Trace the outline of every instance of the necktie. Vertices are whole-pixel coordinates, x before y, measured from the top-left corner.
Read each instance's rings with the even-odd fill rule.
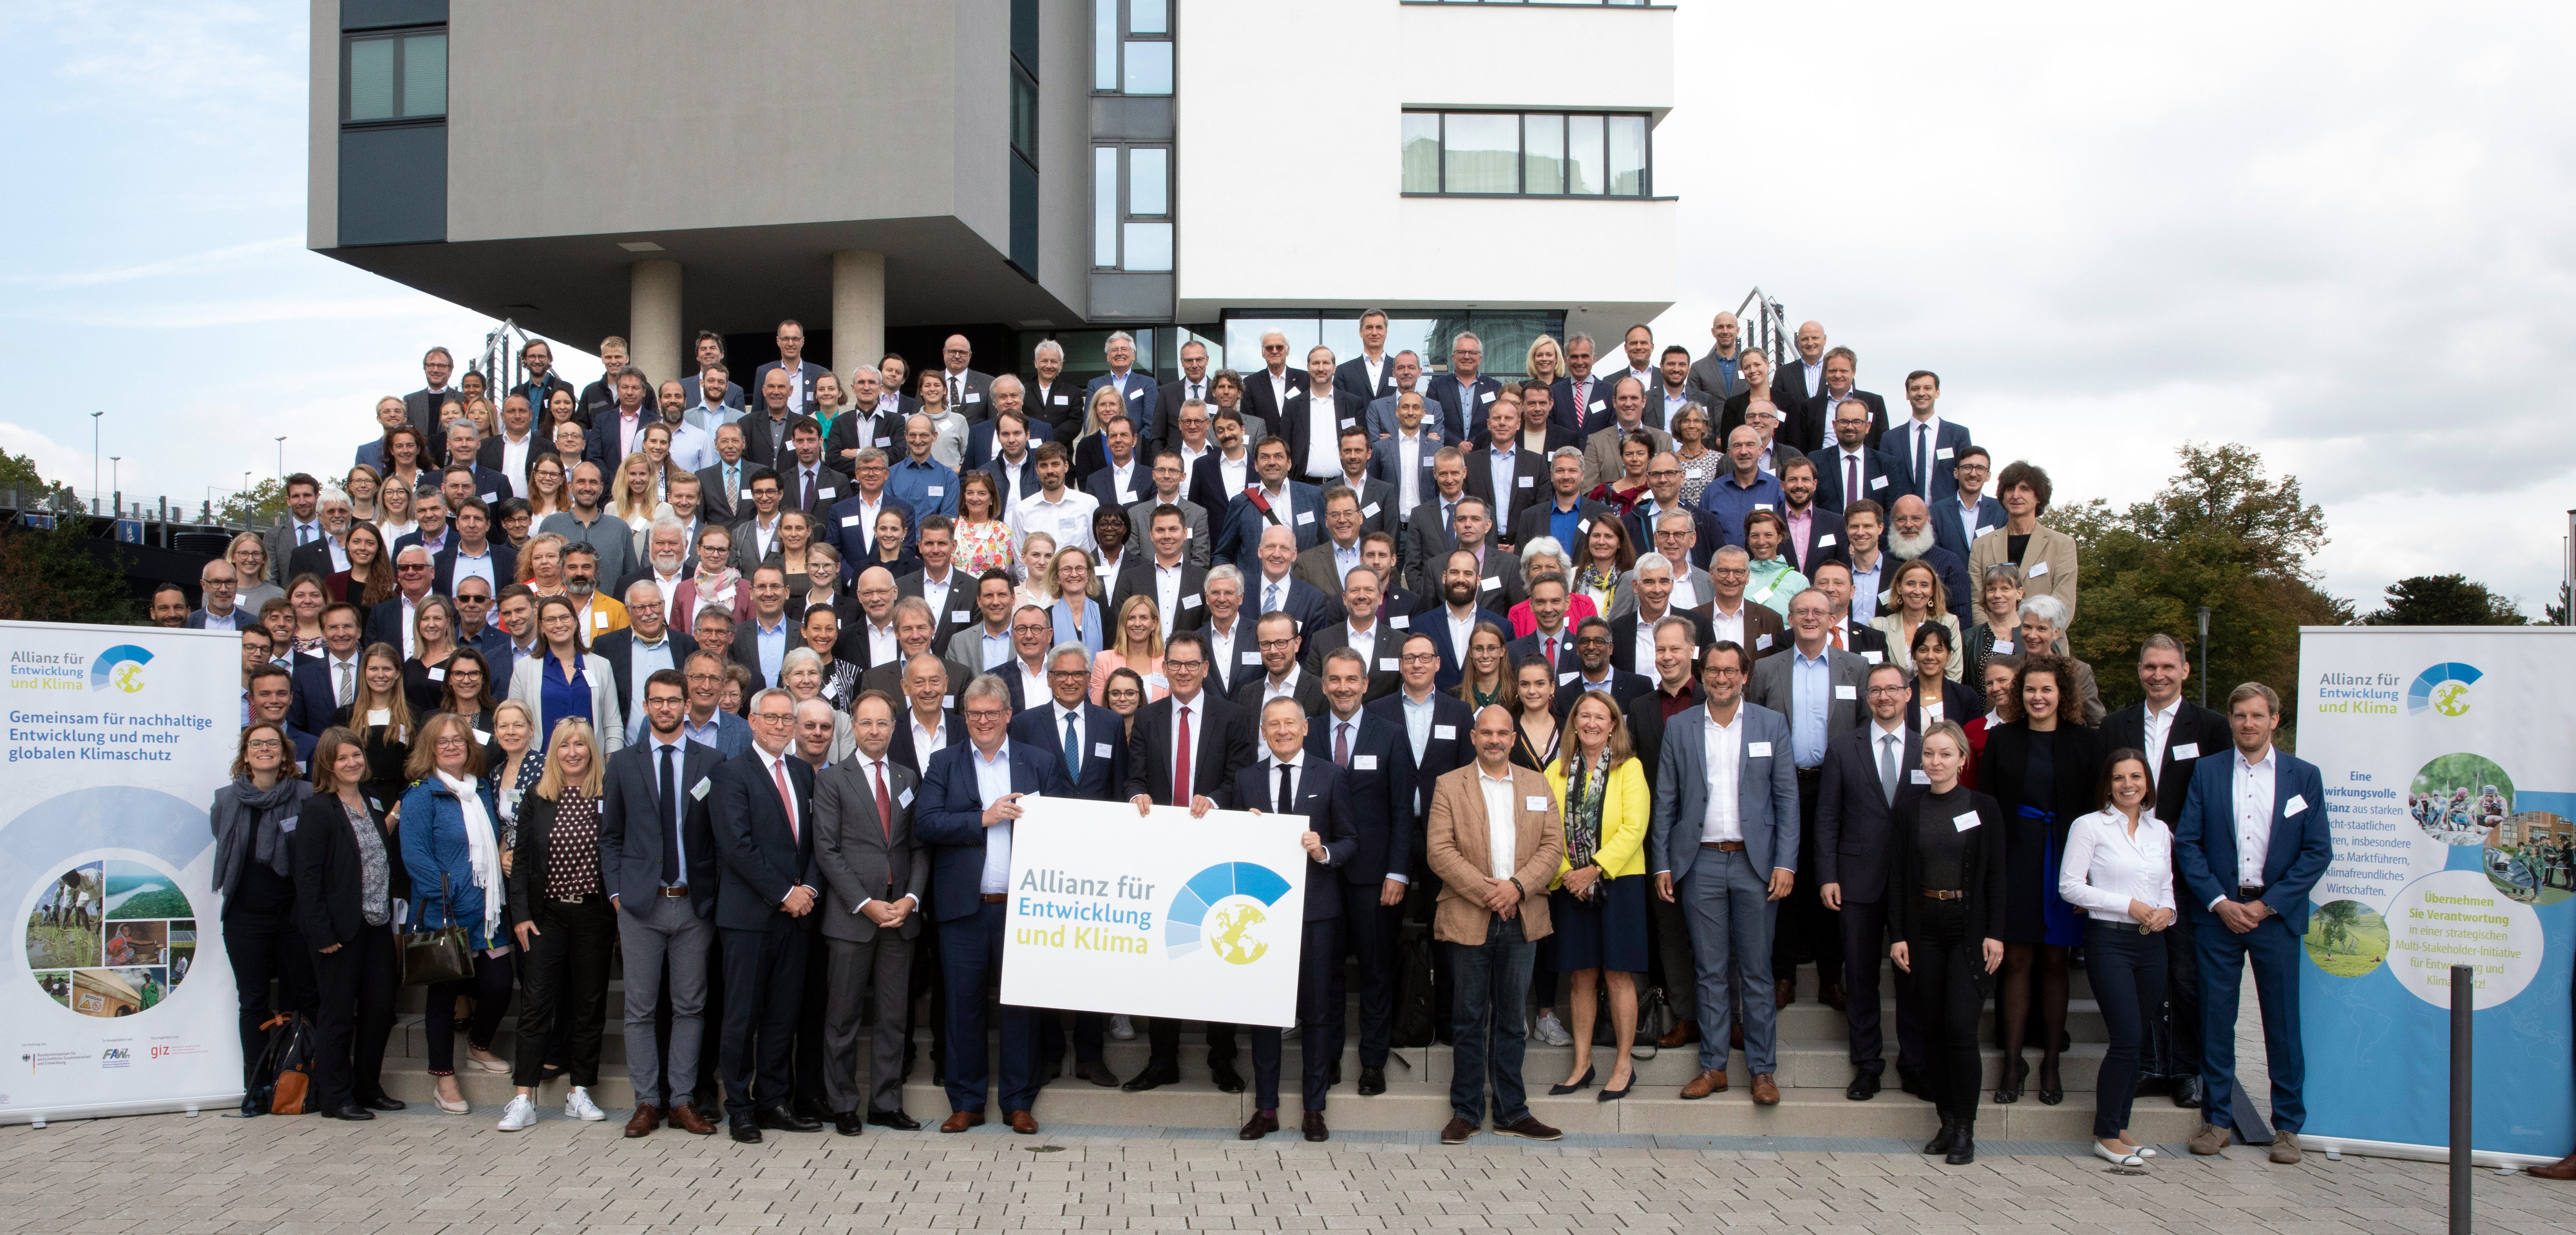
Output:
[[[1545,638],[1543,646],[1543,656],[1552,673],[1557,660],[1555,649],[1555,639],[1552,635]]]
[[[1857,454],[1846,453],[1846,474],[1844,488],[1844,501],[1846,505],[1860,497],[1859,458]]]
[[[1891,806],[1897,790],[1897,746],[1899,735],[1882,735],[1880,744],[1879,775],[1885,800]]]
[[[337,693],[337,703],[341,706],[350,706],[353,702],[354,683],[352,662],[342,661],[339,667],[339,679]]]
[[[1192,756],[1188,705],[1176,706],[1175,763],[1173,779],[1173,805],[1188,806],[1191,801],[1190,784]]]
[[[1279,780],[1276,798],[1276,809],[1278,813],[1285,814],[1293,813],[1292,808],[1291,785],[1292,765],[1282,763],[1278,765]]]
[[[798,500],[798,509],[810,509],[814,495],[814,475],[811,468],[800,468],[800,482]],[[872,540],[873,525],[869,530]]]
[[[677,803],[675,758],[678,748],[666,745],[660,748],[659,806],[664,826],[662,845],[661,880],[665,886],[677,885],[681,882],[677,818]]]
[[[726,464],[724,471],[724,500],[729,504],[737,500],[740,495],[739,485],[740,469],[738,464]]]
[[[1262,611],[1265,614],[1276,611],[1280,608],[1280,585],[1274,582],[1268,585],[1265,591],[1265,599]]]
[[[1915,436],[1915,447],[1913,455],[1913,474],[1924,498],[1928,501],[1930,485],[1929,471],[1927,465],[1927,442],[1929,425],[1917,422]]]
[[[774,781],[782,803],[782,808],[787,817],[792,839],[801,843],[801,836],[794,807],[793,795],[784,772],[785,759],[782,757],[772,762]]]
[[[1349,741],[1350,722],[1346,720],[1337,723],[1334,756],[1335,764],[1348,769],[1350,760]]]
[[[952,374],[949,378],[949,406],[957,406],[963,404],[962,379]]]
[[[1838,649],[1844,647],[1844,629],[1839,623],[1829,628],[1829,634],[1831,645]]]
[[[872,764],[874,773],[876,802],[882,830],[886,838],[890,843],[890,823],[893,805],[885,777],[884,762],[876,759]]]
[[[1068,710],[1064,717],[1064,733],[1062,743],[1063,759],[1069,780],[1079,783],[1081,768],[1080,742],[1076,726],[1076,714]]]
[[[299,524],[297,528],[297,547],[302,547],[310,543],[312,536],[312,529],[310,525]]]

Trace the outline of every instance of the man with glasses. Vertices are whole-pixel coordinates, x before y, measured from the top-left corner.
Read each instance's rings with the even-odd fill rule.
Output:
[[[1395,939],[1412,864],[1417,849],[1412,749],[1404,724],[1366,708],[1374,664],[1359,648],[1343,647],[1322,657],[1323,691],[1327,704],[1305,741],[1307,757],[1340,767],[1347,786],[1358,840],[1357,854],[1342,869],[1342,929],[1358,961],[1359,1094],[1370,1097],[1384,1092],[1395,1007]],[[1344,1006],[1348,976],[1338,963],[1331,968],[1330,1006]],[[1395,640],[1388,641],[1389,661],[1401,663]]]
[[[1053,643],[1054,628],[1052,619],[1045,610],[1033,605],[1020,605],[1012,613],[1012,658],[1009,664],[989,671],[1002,681],[1014,712],[1036,705],[1051,695],[1051,685],[1044,660],[1047,650]]]
[[[947,1091],[952,1113],[941,1126],[942,1133],[960,1133],[984,1123],[988,1094],[985,1012],[988,987],[1000,985],[1007,929],[1012,824],[1024,814],[1023,796],[1069,792],[1062,764],[1007,736],[1014,707],[1001,680],[984,674],[967,685],[961,708],[969,741],[931,755],[913,818],[917,834],[933,851],[933,886],[947,999],[947,1031],[950,1042],[970,1045],[946,1059]],[[1038,1012],[1032,1008],[1001,1004],[1000,1100],[1011,1130],[1022,1135],[1035,1135],[1034,1102],[1042,1082],[1037,1069]]]
[[[345,493],[335,490],[317,498],[318,521],[321,534],[291,549],[280,583],[307,572],[326,577],[349,569],[345,543],[353,521],[353,506]],[[296,534],[303,535],[304,531],[299,523]]]
[[[1868,408],[1855,400],[1847,400],[1837,408],[1831,427],[1833,442],[1807,456],[1817,469],[1816,505],[1829,510],[1843,510],[1861,499],[1883,500],[1902,481],[1892,460],[1867,444],[1869,425]]]
[[[1913,674],[1907,665],[1887,663],[1872,667],[1865,681],[1868,721],[1830,741],[1814,814],[1816,875],[1822,905],[1839,916],[1852,1079],[1846,1091],[1847,1100],[1867,1101],[1878,1093],[1886,1063],[1877,983],[1880,959],[1886,955],[1892,918],[1888,899],[1892,829],[1915,822],[1894,817],[1893,806],[1907,778],[1921,779],[1921,736],[1905,720]],[[1899,1049],[1898,1070],[1907,1092],[1917,1092],[1927,1050],[1909,973],[1900,968],[1894,974]]]
[[[184,621],[185,628],[245,631],[262,629],[256,616],[236,604],[239,575],[231,562],[220,558],[209,561],[201,570],[200,579],[202,602],[200,607],[188,613]]]
[[[1705,577],[1711,586],[1704,611],[1710,632],[1709,641],[1736,642],[1757,662],[1789,648],[1787,624],[1780,613],[1767,605],[1752,603],[1745,597],[1750,578],[1749,553],[1733,545],[1721,547],[1713,557]]]
[[[1462,444],[1484,427],[1486,410],[1499,396],[1501,387],[1496,379],[1481,375],[1482,341],[1471,332],[1461,331],[1453,337],[1449,358],[1449,371],[1431,379],[1425,391],[1426,399],[1435,412],[1444,441]]]
[[[808,915],[815,909],[820,878],[813,865],[813,769],[793,754],[796,703],[784,689],[758,691],[751,702],[754,749],[715,768],[708,804],[720,876],[715,921],[720,933],[724,973],[722,1060],[731,1137],[739,1143],[759,1143],[763,1129],[803,1132],[819,1131],[821,1122],[796,1113],[791,1098],[791,1044],[802,1002]]]
[[[1998,500],[1983,493],[1991,472],[1990,454],[1981,446],[1970,445],[1959,449],[1953,463],[1952,479],[1956,490],[1932,502],[1932,524],[1937,544],[1965,561],[1977,537],[2005,524],[2006,512]]]
[[[1262,676],[1239,683],[1231,699],[1237,707],[1256,717],[1269,699],[1288,698],[1297,704],[1302,715],[1322,710],[1322,689],[1316,675],[1305,670],[1300,661],[1302,643],[1295,620],[1282,611],[1262,615],[1256,623],[1256,637],[1263,670]]]
[[[1569,716],[1573,703],[1584,694],[1597,691],[1610,694],[1623,712],[1630,702],[1652,691],[1654,681],[1643,675],[1617,669],[1610,663],[1614,640],[1608,620],[1593,615],[1579,622],[1575,639],[1575,654],[1579,665],[1569,676],[1560,672],[1560,684],[1551,709],[1560,720]]]
[[[385,643],[394,646],[407,658],[414,654],[414,613],[419,603],[432,593],[433,574],[429,553],[416,543],[395,553],[396,595],[376,604],[370,612],[365,625],[365,644]]]
[[[1714,549],[1724,542],[1718,519],[1707,511],[1683,503],[1679,494],[1684,475],[1677,455],[1661,451],[1650,458],[1647,474],[1648,492],[1633,505],[1627,515],[1632,542],[1641,546],[1651,545],[1675,563],[1677,573],[1685,563],[1695,570],[1706,568]],[[1670,515],[1683,514],[1688,520],[1673,544],[1667,544],[1662,532]],[[1706,602],[1707,592],[1684,589],[1677,592],[1676,606],[1687,609]]]
[[[681,723],[685,739],[715,749],[722,758],[731,759],[749,751],[754,741],[746,720],[717,706],[726,678],[724,657],[703,647],[686,658],[684,682],[687,693],[687,709]]]
[[[1079,642],[1056,643],[1046,655],[1051,695],[1046,705],[1020,710],[1009,726],[1011,740],[1062,765],[1071,797],[1089,801],[1116,802],[1124,793],[1128,752],[1123,719],[1109,709],[1087,701],[1091,656]],[[1075,1012],[1070,1035],[1076,1075],[1102,1087],[1116,1087],[1120,1080],[1103,1062],[1103,1045],[1110,1018],[1105,1013]],[[1054,1013],[1044,1015],[1038,1030],[1048,1078],[1060,1075],[1067,1039]]]
[[[780,321],[774,338],[781,359],[758,366],[754,373],[753,388],[766,390],[770,373],[780,373],[786,382],[790,405],[810,416],[819,408],[814,383],[829,375],[827,369],[801,356],[806,340],[801,324],[791,319]]]
[[[629,1139],[649,1135],[667,1112],[670,1126],[698,1135],[713,1134],[715,1125],[696,1109],[694,1097],[702,1053],[718,876],[707,785],[725,757],[713,746],[688,740],[689,689],[681,674],[661,668],[644,682],[641,712],[649,735],[608,757],[599,815],[599,854],[624,958],[623,1032],[636,1109],[624,1132]],[[657,1008],[666,992],[670,1005],[668,1039],[657,1031]]]
[[[616,686],[616,697],[628,718],[626,744],[630,748],[640,742],[646,717],[650,681],[663,670],[679,671],[697,649],[694,637],[666,625],[665,603],[660,590],[650,579],[633,582],[626,591],[625,607],[629,622],[627,627],[593,637],[589,650],[610,662]]]
[[[1762,659],[1753,666],[1745,698],[1787,719],[1787,748],[1794,764],[1799,829],[1791,836],[1792,847],[1778,854],[1779,863],[1797,872],[1793,890],[1779,909],[1769,965],[1777,985],[1776,1004],[1785,1007],[1794,1002],[1796,964],[1812,959],[1818,970],[1820,1001],[1839,1010],[1844,1008],[1842,931],[1837,914],[1818,897],[1814,818],[1820,800],[1824,761],[1832,740],[1861,726],[1867,712],[1861,701],[1871,662],[1832,645],[1828,633],[1835,623],[1833,602],[1824,591],[1812,586],[1791,598],[1788,617],[1794,639],[1790,654]],[[1754,982],[1748,967],[1745,981]]]

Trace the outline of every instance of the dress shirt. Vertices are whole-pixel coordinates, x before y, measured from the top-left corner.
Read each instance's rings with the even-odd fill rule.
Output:
[[[2275,749],[2268,745],[2259,760],[2249,761],[2239,748],[2235,753],[2232,779],[2238,862],[2237,881],[2239,887],[2262,887],[2270,840],[2278,762]]]
[[[1939,448],[1941,420],[1936,413],[1931,416],[1913,419],[1897,433],[1898,448],[1920,485],[1914,494],[1928,503],[1935,499],[1931,489]]]
[[[1702,824],[1701,843],[1743,841],[1738,792],[1741,770],[1744,709],[1740,700],[1730,721],[1721,725],[1713,715],[1703,715],[1703,752],[1705,768],[1707,809]]]
[[[1182,560],[1167,566],[1155,561],[1151,571],[1159,618],[1164,636],[1168,639],[1173,630],[1179,614],[1180,588],[1188,562],[1185,554]]]
[[[1013,659],[1011,668],[1018,673],[1023,688],[1022,697],[1025,706],[1032,702],[1045,700],[1051,697],[1052,686],[1044,667],[1045,655],[1041,653],[1040,663],[1034,666],[1025,660]]]
[[[986,671],[995,669],[1013,658],[1012,634],[1008,627],[997,634],[979,626],[980,636],[979,643],[981,654],[979,669]]]
[[[1943,516],[1955,519],[1962,530],[1964,543],[1972,545],[1984,529],[1977,523],[1979,496],[1962,490],[1957,495],[1956,499],[1949,503],[1950,508]]]
[[[1099,502],[1091,494],[1068,488],[1057,498],[1049,499],[1042,490],[1025,497],[1013,508],[1009,522],[1015,551],[1020,549],[1031,532],[1043,532],[1053,536],[1059,549],[1080,549],[1088,554],[1097,547],[1092,535],[1091,517]]]
[[[755,553],[755,561],[764,561],[775,544],[779,525],[783,516],[774,516],[765,524],[756,513],[751,522]]]
[[[400,643],[403,656],[407,659],[413,657],[417,652],[415,621],[417,599],[397,592],[395,599],[401,603]]]
[[[1249,450],[1242,459],[1232,459],[1219,452],[1217,459],[1221,492],[1229,499],[1236,494],[1242,493],[1252,481],[1249,471]]]
[[[934,579],[925,572],[922,579],[922,598],[930,610],[934,627],[951,622],[952,612],[948,607],[948,597],[958,579],[958,573],[953,566],[945,577]]]
[[[1297,754],[1284,764],[1275,755],[1265,755],[1262,760],[1265,795],[1269,796],[1267,804],[1275,814],[1292,814],[1297,792],[1307,773],[1304,763],[1304,753],[1301,747]],[[1288,771],[1288,785],[1285,795],[1280,792],[1279,771],[1284,766]]]
[[[1397,444],[1399,505],[1407,518],[1421,500],[1420,487],[1421,464],[1428,437],[1418,430],[1409,436],[1400,430],[1394,437]]]
[[[870,666],[900,662],[900,650],[891,615],[883,626],[863,617],[861,625],[867,642]]]
[[[1571,643],[1572,633],[1570,629],[1561,625],[1556,631],[1533,630],[1532,638],[1536,639],[1551,675],[1555,674],[1562,654]]]
[[[1367,382],[1370,397],[1375,398],[1374,393],[1384,379],[1386,370],[1391,360],[1384,352],[1372,357],[1365,354],[1357,359],[1362,365]]]
[[[916,710],[907,709],[907,723],[911,728],[918,765],[915,772],[926,774],[926,766],[932,756],[945,747],[945,713],[938,714],[931,725],[926,726],[922,723]]]
[[[884,506],[888,491],[881,489],[873,498],[863,492],[855,494],[860,508],[857,514],[840,516],[841,527],[855,532],[868,557],[877,552],[875,543],[877,518]]]
[[[1167,696],[1173,704],[1173,728],[1174,746],[1171,765],[1166,770],[1166,788],[1176,784],[1183,768],[1190,768],[1190,786],[1193,798],[1210,796],[1208,786],[1200,784],[1197,776],[1195,755],[1198,747],[1211,740],[1204,701],[1208,695],[1203,686],[1199,693],[1185,702],[1177,693]],[[1186,745],[1177,740],[1186,717],[1189,741]],[[1172,805],[1187,807],[1190,802],[1176,802]]]
[[[1182,403],[1195,402],[1205,403],[1207,398],[1206,385],[1205,380],[1191,381],[1185,377],[1178,383],[1183,386]],[[1177,422],[1178,406],[1171,410],[1173,418]]]
[[[1509,444],[1497,443],[1489,452],[1490,479],[1496,504],[1495,521],[1499,524],[1503,522],[1502,511],[1508,508],[1512,502],[1517,475],[1517,450]]]
[[[1674,615],[1669,605],[1664,613],[1650,618],[1639,608],[1637,615],[1633,662],[1636,672],[1651,677],[1655,676],[1654,661],[1654,628],[1662,617]]]
[[[2174,909],[2172,838],[2168,827],[2155,816],[2151,801],[2143,805],[2135,835],[2130,834],[2127,817],[2112,806],[2078,818],[2071,824],[2059,873],[2059,896],[2070,904],[2086,910],[2092,919],[2126,926],[2136,924],[2128,909],[2133,899],[2154,908]]]
[[[1830,649],[1821,649],[1811,658],[1803,648],[1792,647],[1792,681],[1791,742],[1793,755],[1799,768],[1806,769],[1820,766],[1826,747],[1826,729],[1831,697]]]
[[[794,778],[784,772],[783,766],[788,759],[794,757],[795,743],[791,744],[777,755],[773,755],[755,744],[752,751],[764,765],[764,779],[774,793],[774,785],[783,778],[792,791],[780,801],[788,816],[793,834],[802,839],[807,823],[798,812],[793,793]],[[806,886],[801,883],[792,886]]]
[[[1284,608],[1295,581],[1293,575],[1285,575],[1275,578],[1268,577],[1266,573],[1252,580],[1256,589],[1255,604],[1256,615],[1264,615]]]
[[[1810,534],[1813,528],[1815,508],[1812,501],[1803,507],[1786,505],[1779,511],[1787,527],[1786,545],[1802,548],[1811,543]]]
[[[1299,525],[1297,514],[1294,504],[1294,489],[1284,479],[1276,491],[1263,487],[1261,492],[1279,526],[1288,527],[1293,533]],[[1310,516],[1316,513],[1309,511]]]
[[[2160,710],[2149,704],[2142,704],[2144,752],[2152,786],[2156,785],[2161,769],[2164,753],[2170,738],[2172,725],[2179,713],[2180,695]]]
[[[1801,368],[1806,389],[1803,393],[1811,399],[1822,392],[1822,363],[1802,364]],[[1829,416],[1827,422],[1831,423]]]
[[[855,752],[852,757],[852,762],[871,791],[882,782],[891,794],[893,781],[891,759],[884,757],[871,758],[863,752]],[[867,904],[877,903],[880,898],[864,898],[851,912],[860,912]],[[896,901],[911,900],[918,906],[918,898],[907,892]],[[890,820],[880,821],[890,829]]]
[[[1290,385],[1291,379],[1289,372],[1283,369],[1275,372],[1265,369],[1262,375],[1271,385],[1274,395],[1272,406],[1276,408],[1284,408],[1291,389]]]
[[[892,465],[884,491],[901,499],[913,508],[916,518],[932,513],[949,514],[954,512],[959,497],[957,472],[933,460],[915,461],[908,457]]]
[[[647,680],[657,670],[679,668],[674,656],[668,627],[660,640],[648,643],[638,634],[633,636],[629,657],[630,698],[624,702],[630,726],[640,729],[647,718],[643,705]]]
[[[1690,582],[1688,570],[1677,567],[1673,590],[1668,599],[1668,609],[1675,610],[1693,608],[1699,603],[1695,588]],[[1687,556],[1684,562],[1678,566],[1687,566]],[[1714,609],[1714,596],[1710,601]]]
[[[1310,389],[1308,393],[1309,443],[1304,469],[1307,475],[1320,477],[1331,476],[1339,470],[1338,445],[1337,401],[1330,388],[1319,390]]]
[[[1469,642],[1476,624],[1476,611],[1471,605],[1463,617],[1454,609],[1444,608],[1443,612],[1447,620],[1453,654],[1462,669],[1467,665]]]
[[[1488,818],[1488,867],[1493,878],[1510,879],[1515,871],[1517,814],[1521,804],[1517,799],[1517,784],[1508,764],[1503,775],[1498,778],[1486,773],[1480,760],[1476,766],[1478,786],[1482,793]]]
[[[314,519],[298,521],[290,519],[290,526],[293,542],[289,547],[290,555],[293,549],[302,547],[327,535],[321,525],[318,516]]]
[[[970,741],[967,745],[969,763],[974,771],[982,804],[988,810],[1012,792],[1010,744],[1006,737],[989,759]],[[985,894],[1008,893],[1012,831],[1012,821],[1005,820],[984,829],[984,855],[979,890]]]
[[[1293,662],[1285,679],[1274,679],[1265,673],[1262,697],[1259,702],[1262,707],[1272,700],[1285,697],[1293,700],[1302,675],[1302,668]]]
[[[1233,681],[1231,669],[1238,664],[1235,649],[1236,640],[1232,632],[1235,623],[1218,624],[1211,613],[1210,624],[1205,630],[1209,640],[1211,666],[1225,666],[1229,669],[1225,680]]]
[[[1105,470],[1110,473],[1113,492],[1118,496],[1122,505],[1130,503],[1139,498],[1138,483],[1150,479],[1150,469],[1143,467],[1140,460],[1132,456],[1124,465],[1112,460]]]
[[[786,621],[783,611],[774,626],[764,626],[758,616],[754,614],[755,650],[761,673],[761,686],[765,688],[776,684],[785,652]]]
[[[719,749],[719,741],[722,730],[718,714],[712,712],[702,724],[691,715],[684,714],[680,732],[684,740],[706,746],[711,749]]]
[[[452,595],[456,583],[470,577],[479,577],[486,581],[495,597],[502,585],[496,576],[487,540],[483,553],[468,553],[459,545],[456,550],[453,574],[449,587]]]
[[[647,423],[640,405],[631,411],[620,407],[613,418],[617,433],[618,446],[616,459],[611,461],[613,466],[640,449],[640,433]]]
[[[1867,459],[1867,449],[1865,445],[1858,449],[1845,448],[1837,444],[1829,465],[1842,486],[1844,504],[1846,508],[1853,502],[1873,495],[1870,486],[1872,468]]]
[[[683,422],[711,436],[718,429],[728,424],[736,423],[746,415],[746,411],[720,402],[712,406],[703,400],[683,412]]]
[[[1888,569],[1886,556],[1882,550],[1866,570],[1854,563],[1850,568],[1853,581],[1850,620],[1865,625],[1877,616],[1877,606],[1882,589],[1879,582]]]
[[[1662,423],[1668,428],[1673,424],[1683,408],[1692,402],[1687,390],[1677,393],[1667,389],[1662,389],[1661,397]]]
[[[1343,580],[1351,570],[1361,564],[1361,552],[1359,543],[1355,542],[1347,547],[1332,543],[1333,564],[1337,583]]]
[[[1725,612],[1713,602],[1709,615],[1715,641],[1732,642],[1745,649],[1748,657],[1756,651],[1748,645],[1745,618],[1747,602],[1740,597],[1733,614]],[[1677,605],[1681,602],[1676,597],[1670,604]]]

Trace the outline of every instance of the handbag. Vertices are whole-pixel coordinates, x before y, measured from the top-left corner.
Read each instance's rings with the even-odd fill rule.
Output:
[[[1423,922],[1405,921],[1399,928],[1396,946],[1396,996],[1391,1041],[1396,1047],[1417,1048],[1429,1045],[1436,1035],[1435,984],[1431,925]]]
[[[259,1108],[278,1115],[302,1114],[310,1092],[317,1054],[315,1029],[300,1011],[287,1011],[272,1016],[260,1027],[268,1036],[265,1050],[253,1076],[250,1093]]]
[[[435,930],[405,935],[401,952],[403,985],[428,985],[459,980],[472,976],[474,971],[469,937],[463,926],[456,921],[450,900],[448,875],[441,874],[441,897],[444,926]]]

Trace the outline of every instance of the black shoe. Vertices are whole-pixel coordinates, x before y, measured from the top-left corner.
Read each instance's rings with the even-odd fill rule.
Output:
[[[1910,1069],[1900,1066],[1897,1070],[1899,1075],[1901,1092],[1918,1096],[1922,1093],[1920,1069]]]
[[[1944,1162],[1950,1165],[1965,1165],[1973,1163],[1975,1156],[1972,1125],[1963,1122],[1958,1128],[1955,1141],[1948,1151]]]
[[[791,1104],[791,1109],[797,1116],[821,1123],[830,1120],[835,1114],[819,1102],[807,1099],[799,1098]]]
[[[1120,1085],[1122,1091],[1132,1093],[1145,1092],[1163,1085],[1177,1084],[1180,1079],[1176,1065],[1165,1064],[1157,1065],[1149,1063],[1145,1070]]]
[[[763,1139],[760,1129],[756,1124],[747,1122],[733,1122],[730,1127],[730,1135],[735,1142],[746,1144],[760,1144]]]
[[[2170,1099],[2177,1108],[2198,1109],[2203,1103],[2203,1083],[2201,1077],[2197,1074],[2173,1079]]]
[[[1222,1093],[1237,1094],[1244,1092],[1246,1088],[1245,1082],[1231,1063],[1211,1063],[1211,1069],[1215,1084]]]
[[[1595,1081],[1595,1068],[1587,1067],[1586,1071],[1572,1084],[1552,1084],[1548,1090],[1549,1096],[1562,1096],[1574,1093],[1590,1087]]]
[[[405,1110],[408,1106],[405,1102],[381,1093],[371,1098],[363,1100],[360,1104],[374,1111],[393,1112]]]
[[[1357,1088],[1360,1096],[1373,1096],[1382,1095],[1386,1090],[1386,1081],[1383,1067],[1374,1067],[1362,1066]]]
[[[1867,1101],[1875,1097],[1880,1091],[1882,1085],[1881,1074],[1875,1071],[1862,1071],[1852,1080],[1846,1090],[1847,1099],[1853,1101]]]
[[[2014,1104],[2021,1098],[2030,1067],[2017,1054],[2007,1058],[1999,1086],[1991,1096],[1995,1104]]]
[[[239,1115],[244,1118],[256,1117],[266,1114],[267,1110],[261,1103],[257,1096],[246,1094],[239,1108]]]
[[[863,1122],[857,1111],[837,1112],[832,1117],[832,1122],[837,1133],[844,1136],[857,1136],[862,1134]]]
[[[1937,1134],[1926,1144],[1921,1152],[1926,1155],[1939,1155],[1948,1153],[1958,1138],[1958,1122],[1944,1113]]]
[[[1077,1076],[1097,1086],[1104,1087],[1118,1087],[1120,1083],[1119,1078],[1100,1059],[1079,1065],[1076,1070]]]
[[[918,1131],[922,1125],[907,1115],[903,1110],[898,1109],[890,1111],[870,1111],[865,1118],[865,1123],[904,1131]]]
[[[2065,1095],[2061,1068],[2056,1060],[2043,1060],[2039,1067],[2039,1081],[2037,1097],[2042,1104],[2054,1106],[2063,1103]]]
[[[788,1108],[774,1107],[761,1109],[755,1113],[754,1120],[756,1127],[763,1129],[806,1133],[819,1131],[823,1125],[822,1121],[810,1118]]]
[[[352,1104],[333,1109],[325,1109],[318,1112],[325,1118],[356,1121],[374,1120],[376,1114],[362,1106]]]

